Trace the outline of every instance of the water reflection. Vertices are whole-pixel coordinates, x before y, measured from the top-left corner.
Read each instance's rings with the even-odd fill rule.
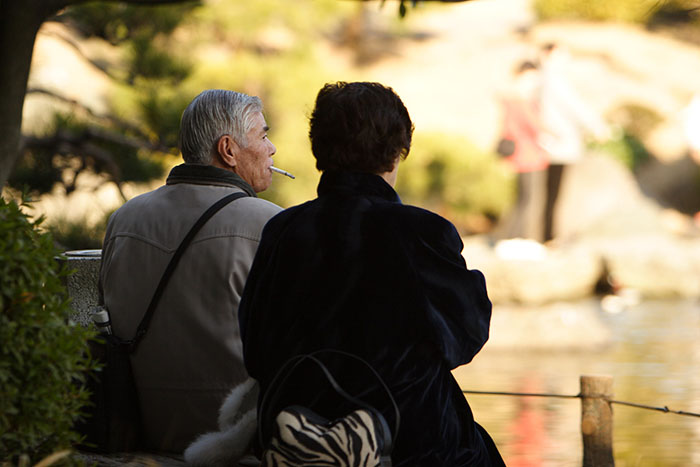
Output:
[[[579,376],[583,374],[605,374],[614,376],[615,399],[700,413],[700,304],[696,301],[646,301],[614,316],[600,311],[601,318],[612,331],[612,342],[606,348],[590,351],[528,351],[485,348],[470,365],[455,370],[454,374],[462,387],[470,390],[575,394],[579,393]],[[492,434],[509,466],[581,466],[582,448],[580,430],[580,400],[480,395],[468,395],[469,400],[477,420]],[[616,466],[677,466],[700,465],[700,418],[683,416],[614,405],[614,443]],[[591,301],[582,303],[580,307],[591,307]]]

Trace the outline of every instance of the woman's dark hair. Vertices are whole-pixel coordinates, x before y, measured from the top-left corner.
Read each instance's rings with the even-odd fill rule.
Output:
[[[401,100],[392,89],[377,83],[365,82],[337,83],[327,84],[319,91],[311,118],[309,134],[313,154],[317,161],[316,166],[321,171],[340,169],[378,174],[392,170],[398,157],[405,158],[409,153],[413,129],[413,125],[407,110]]]

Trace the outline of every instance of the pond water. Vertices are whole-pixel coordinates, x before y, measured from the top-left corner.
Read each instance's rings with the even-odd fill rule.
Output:
[[[579,394],[579,375],[609,375],[614,377],[614,399],[700,413],[700,301],[681,301],[650,301],[641,303],[615,315],[600,311],[601,318],[612,331],[612,342],[604,348],[590,351],[540,351],[489,349],[488,344],[471,364],[455,369],[454,374],[463,390],[569,394]],[[468,398],[476,420],[486,428],[495,440],[509,467],[540,466],[580,466],[582,462],[582,445],[580,429],[580,400],[469,394]],[[700,466],[700,418],[640,409],[615,404],[613,408],[614,434],[614,453],[617,466]],[[581,302],[581,307],[599,307],[597,302]]]

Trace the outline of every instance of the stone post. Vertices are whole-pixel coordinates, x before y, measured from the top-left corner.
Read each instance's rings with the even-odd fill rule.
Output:
[[[97,305],[98,301],[98,290],[97,286],[100,266],[101,262],[101,250],[80,250],[68,251],[62,254],[58,259],[67,262],[70,268],[74,270],[74,273],[67,277],[65,284],[69,295],[72,300],[71,305],[74,311],[71,317],[74,321],[86,326],[92,323],[90,315],[91,307]]]

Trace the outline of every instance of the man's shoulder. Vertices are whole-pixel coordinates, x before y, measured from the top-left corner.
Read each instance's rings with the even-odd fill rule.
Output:
[[[253,197],[244,197],[239,199],[240,203],[248,209],[254,210],[259,212],[265,215],[273,216],[283,210],[281,207],[267,200],[261,198]]]
[[[114,211],[110,217],[110,221],[114,221],[119,217],[123,218],[133,215],[142,216],[146,210],[147,211],[152,204],[153,199],[160,196],[159,193],[165,187],[161,185],[161,187],[145,193],[136,196],[128,200],[121,206]]]
[[[161,231],[153,225],[170,225],[169,230],[178,231],[182,226],[194,221],[218,200],[237,189],[229,189],[218,187],[167,185],[135,197],[128,201],[114,213],[110,219],[110,224],[120,232],[141,232],[148,237],[156,230]],[[208,221],[205,230],[225,226],[230,229],[241,230],[258,234],[269,219],[281,211],[280,207],[266,200],[249,195],[235,200],[222,208],[221,212],[226,215],[216,215]]]
[[[242,213],[246,223],[257,224],[263,225],[273,217],[282,211],[281,207],[271,202],[264,199],[253,197],[243,197],[233,202],[231,208],[233,212]]]

